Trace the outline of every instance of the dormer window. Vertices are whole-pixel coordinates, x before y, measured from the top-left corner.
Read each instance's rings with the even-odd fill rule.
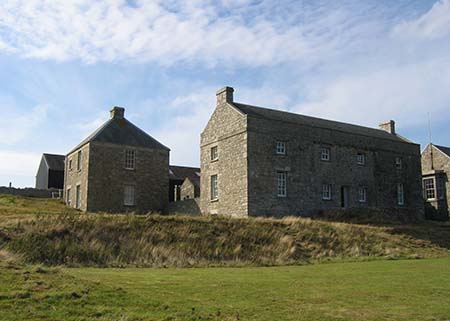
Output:
[[[286,153],[286,146],[285,142],[281,141],[277,141],[276,148],[276,154],[279,155],[285,155]]]
[[[217,161],[218,159],[218,146],[215,146],[211,147],[211,161]]]
[[[125,152],[125,169],[132,170],[136,169],[135,168],[135,150],[131,149],[127,149]]]
[[[330,148],[326,147],[322,147],[324,148],[321,148],[321,160],[324,161],[330,161]]]

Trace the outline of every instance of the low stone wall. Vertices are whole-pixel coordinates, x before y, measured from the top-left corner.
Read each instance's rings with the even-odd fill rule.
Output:
[[[57,189],[47,189],[49,190],[30,188],[16,188],[10,187],[12,188],[2,186],[1,188],[0,186],[0,194],[15,195],[30,197],[41,198],[53,198],[54,195],[57,199],[59,195],[59,190]],[[61,192],[61,198],[62,196],[62,190]]]
[[[188,215],[196,216],[201,215],[200,205],[200,201],[199,197],[194,199],[187,199],[179,201],[169,203],[169,204],[167,208],[166,213],[171,215],[175,214]]]

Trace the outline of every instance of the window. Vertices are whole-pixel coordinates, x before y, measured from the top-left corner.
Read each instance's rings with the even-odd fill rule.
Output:
[[[69,188],[67,189],[66,198],[66,204],[69,206],[71,206],[71,188]]]
[[[365,165],[366,161],[366,155],[363,153],[358,153],[357,156],[357,164],[360,165]]]
[[[436,179],[437,191],[437,195],[436,195],[438,199],[444,199],[445,191],[445,183],[443,178],[441,177],[437,177]]]
[[[323,184],[322,189],[322,199],[325,200],[331,200],[332,194],[332,188],[331,184]]]
[[[402,169],[402,158],[400,157],[396,157],[395,161],[395,165],[396,169],[400,169],[398,170]]]
[[[435,183],[434,178],[428,178],[423,180],[424,195],[426,200],[429,200],[436,199],[436,194]]]
[[[285,142],[279,141],[277,141],[276,148],[276,154],[279,155],[285,155],[286,153],[286,149]]]
[[[215,161],[218,160],[218,146],[213,146],[211,149],[211,161]]]
[[[397,204],[400,205],[404,205],[404,185],[402,183],[398,183],[397,186]]]
[[[211,178],[211,200],[218,200],[218,176],[216,175],[212,175]]]
[[[71,170],[72,170],[72,159],[70,159],[68,163],[68,169]]]
[[[78,185],[76,187],[76,204],[75,204],[77,209],[80,209],[81,207],[81,187],[82,186]]]
[[[81,169],[82,152],[83,151],[80,151],[82,150],[78,151],[77,158],[77,170],[80,171]]]
[[[359,187],[359,198],[358,198],[360,203],[364,203],[367,202],[367,187]]]
[[[277,196],[280,197],[286,197],[287,195],[287,173],[285,172],[277,172]]]
[[[129,149],[128,148],[125,152],[125,169],[135,170],[135,156],[136,155],[135,150]]]
[[[321,148],[321,160],[324,161],[330,161],[330,148],[328,148],[324,147],[326,148]]]
[[[135,186],[133,185],[125,185],[124,188],[124,205],[127,206],[134,206],[135,204]]]

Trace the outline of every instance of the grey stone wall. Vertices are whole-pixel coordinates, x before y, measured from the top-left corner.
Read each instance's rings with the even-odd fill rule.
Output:
[[[120,145],[108,144],[94,142],[91,143],[89,164],[88,211],[123,212],[160,212],[164,210],[168,204],[169,172],[169,151],[165,150],[130,147]],[[124,206],[124,189],[125,185],[135,185],[136,206]],[[134,170],[125,169],[125,149],[134,149],[136,154],[136,162]]]
[[[198,198],[194,198],[190,199],[187,199],[175,202],[172,202],[168,204],[167,210],[167,214],[173,215],[175,214],[184,215],[188,215],[197,216],[201,215],[200,204],[200,199]]]
[[[51,198],[54,196],[58,197],[59,195],[59,191],[61,190],[55,189],[47,189],[25,188],[15,188],[11,187],[11,188],[2,186],[1,188],[0,186],[0,194],[15,195],[28,197],[41,198]]]
[[[180,188],[180,199],[183,200],[188,199],[192,199],[198,197],[199,197],[200,192],[199,194],[198,186],[196,189],[196,187],[190,179],[185,179],[183,183]]]
[[[79,149],[74,151],[66,156],[65,167],[64,198],[66,204],[70,204],[71,207],[76,207],[76,186],[79,185],[81,193],[81,203],[80,210],[87,211],[88,207],[88,201],[87,203],[88,195],[88,182],[89,170],[90,144],[86,144]],[[82,153],[81,156],[81,168],[79,171],[77,168],[78,152],[80,149]],[[71,191],[70,196],[70,200],[68,199],[67,194],[68,189],[72,190]],[[70,159],[72,162],[72,169],[69,169]]]
[[[246,116],[227,104],[225,100],[218,96],[219,103],[216,108],[201,136],[200,158],[201,162],[201,206],[203,214],[218,214],[242,217],[246,217],[248,213],[247,186],[247,147]],[[219,198],[215,201],[211,201],[211,192],[210,185],[211,175],[218,174],[218,182]],[[211,147],[218,146],[218,161],[211,161]]]
[[[442,200],[428,201],[427,210],[431,218],[442,219],[449,219],[450,205],[449,201],[450,197],[450,184],[449,180],[450,172],[450,158],[434,146],[429,144],[426,147],[422,153],[422,172],[425,177],[436,177],[444,181],[445,196]],[[442,171],[442,173],[436,173],[436,171]]]
[[[405,205],[400,207],[410,208],[423,213],[423,203],[421,198],[420,145],[402,143],[325,129],[290,124],[248,117],[249,189],[249,216],[270,216],[305,215],[311,210],[341,207],[342,185],[348,189],[348,207],[366,207],[397,208],[397,182],[405,185]],[[287,197],[277,197],[276,171],[287,171]],[[322,184],[332,184],[332,200],[322,200]],[[284,141],[286,145],[286,156],[276,155],[276,141]],[[322,146],[330,149],[331,161],[321,161],[320,153]],[[367,202],[360,203],[358,197],[359,187],[367,187]],[[358,165],[356,159],[358,152],[365,154],[366,160],[365,165]],[[402,157],[402,170],[397,170],[395,166],[396,157]]]

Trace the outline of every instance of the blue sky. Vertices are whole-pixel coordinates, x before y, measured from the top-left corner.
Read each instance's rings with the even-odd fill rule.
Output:
[[[427,143],[427,113],[432,114],[433,142],[450,146],[450,0],[428,1],[335,0],[297,1],[241,0],[201,1],[79,0],[66,1],[4,0],[0,3],[0,185],[32,186],[42,152],[65,154],[109,117],[108,110],[115,105],[126,107],[127,118],[171,148],[171,164],[199,166],[199,136],[214,108],[216,90],[226,85],[234,87],[237,101],[374,127],[384,120],[395,119],[400,134],[423,145]]]

